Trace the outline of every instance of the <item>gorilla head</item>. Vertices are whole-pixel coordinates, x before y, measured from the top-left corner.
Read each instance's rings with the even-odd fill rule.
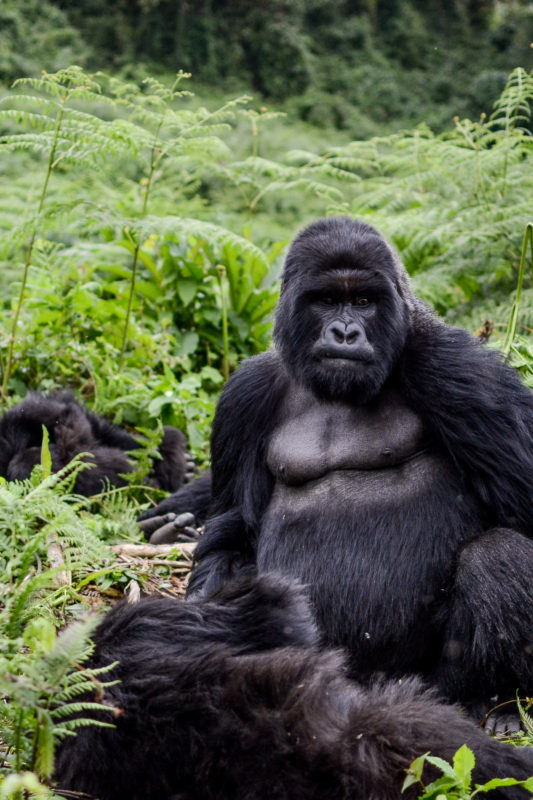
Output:
[[[383,237],[372,226],[344,217],[317,221],[308,227],[294,241],[286,258],[274,335],[277,347],[295,380],[313,389],[319,396],[329,399],[348,399],[359,404],[366,403],[379,392],[403,348],[408,328],[409,314],[414,302],[405,270]]]

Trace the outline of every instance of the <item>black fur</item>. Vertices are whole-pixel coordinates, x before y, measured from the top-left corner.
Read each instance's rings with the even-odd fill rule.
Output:
[[[275,349],[244,362],[225,387],[215,417],[212,439],[213,506],[206,532],[197,549],[189,594],[212,590],[243,568],[285,572],[306,584],[325,644],[347,648],[354,677],[370,680],[376,672],[391,677],[417,672],[451,699],[478,707],[515,696],[515,690],[533,693],[533,602],[530,592],[533,558],[533,395],[502,359],[463,330],[446,325],[412,294],[404,267],[379,233],[366,224],[344,217],[322,220],[308,227],[294,240],[287,257],[275,328]],[[352,345],[331,343],[336,324],[356,331],[355,358],[337,358]]]
[[[47,395],[31,393],[21,403],[7,411],[0,421],[0,475],[10,480],[20,480],[29,477],[33,468],[41,460],[42,426],[47,428],[50,438],[49,443],[53,470],[57,471],[66,465],[79,453],[90,453],[91,457],[86,459],[95,466],[81,472],[76,479],[75,491],[87,496],[102,492],[107,482],[117,487],[127,484],[122,476],[133,468],[127,452],[140,448],[139,440],[126,431],[92,412],[77,402],[71,392],[55,392]],[[182,432],[174,428],[165,427],[159,450],[161,458],[155,459],[148,481],[153,485],[168,491],[175,491],[183,484],[186,468],[186,439]]]
[[[207,516],[211,500],[211,470],[206,470],[191,482],[168,497],[152,508],[143,512],[139,517],[139,522],[157,516],[163,517],[168,513],[173,513],[177,515],[188,512],[193,514],[198,525],[203,524]]]
[[[525,779],[533,772],[533,752],[492,741],[454,708],[439,703],[413,679],[400,683],[385,683],[366,690],[346,682],[341,654],[316,650],[316,633],[302,595],[291,584],[269,575],[258,579],[241,579],[210,598],[187,602],[153,599],[131,606],[122,604],[111,611],[96,630],[93,667],[121,661],[110,676],[122,681],[106,690],[102,699],[117,712],[99,717],[114,723],[115,729],[85,727],[61,746],[56,763],[56,782],[69,798],[74,793],[101,800],[258,800],[397,800],[410,761],[428,751],[449,761],[460,746],[466,743],[476,754],[475,782],[483,782],[499,775]],[[526,792],[515,787],[491,792],[490,798],[525,799]],[[410,800],[419,794],[416,786],[403,795]]]

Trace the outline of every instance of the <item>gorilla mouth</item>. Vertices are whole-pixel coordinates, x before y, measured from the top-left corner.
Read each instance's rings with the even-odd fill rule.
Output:
[[[369,365],[373,360],[373,353],[370,347],[366,346],[359,347],[345,346],[320,345],[315,348],[315,358],[322,363],[333,362],[348,362],[352,364],[362,364]]]
[[[363,357],[344,354],[342,355],[338,355],[327,355],[322,357],[322,361],[346,361],[364,363],[369,363],[369,360]]]
[[[322,364],[330,362],[335,363],[344,363],[369,365],[371,363],[371,359],[363,354],[359,353],[342,352],[334,351],[326,351],[317,355]]]

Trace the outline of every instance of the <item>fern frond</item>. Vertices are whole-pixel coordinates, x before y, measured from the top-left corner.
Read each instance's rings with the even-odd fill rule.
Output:
[[[494,110],[490,118],[490,123],[493,128],[503,128],[506,134],[518,127],[520,122],[527,125],[531,117],[531,104],[533,100],[533,75],[527,72],[522,67],[517,67],[511,74],[504,90],[500,97],[494,104]]]
[[[62,720],[71,715],[78,714],[82,714],[89,711],[107,711],[107,713],[112,713],[110,707],[97,702],[89,701],[82,701],[78,702],[70,703],[54,709],[49,713],[53,720]],[[70,722],[62,721],[62,725],[71,729],[79,726],[81,720],[77,719]],[[90,724],[90,720],[86,721]]]
[[[54,737],[59,743],[69,736],[76,736],[78,729],[91,726],[102,728],[110,728],[112,729],[116,727],[113,722],[106,722],[103,720],[92,717],[78,717],[78,718],[61,722],[54,725]],[[98,706],[97,710],[103,712],[107,712],[108,715],[113,713],[113,709],[108,706],[94,704]],[[88,709],[84,708],[81,713]]]
[[[533,717],[527,713],[522,704],[519,698],[517,696],[517,704],[521,720],[524,725],[527,733],[533,736]]]

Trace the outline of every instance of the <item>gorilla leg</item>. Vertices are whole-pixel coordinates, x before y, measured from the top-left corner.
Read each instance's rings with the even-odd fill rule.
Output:
[[[533,573],[533,541],[511,529],[496,528],[485,533],[467,544],[459,554],[448,614],[442,661],[438,671],[438,682],[448,697],[463,702],[474,711],[485,713],[491,707],[515,697],[517,689],[530,695],[533,690],[533,599],[531,595],[531,577]]]

